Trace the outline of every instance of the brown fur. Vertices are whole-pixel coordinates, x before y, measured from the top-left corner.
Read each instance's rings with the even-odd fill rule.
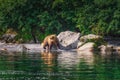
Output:
[[[54,34],[47,36],[44,40],[42,44],[43,48],[49,50],[51,50],[52,46],[54,46],[58,48],[59,48],[59,41],[56,35]]]

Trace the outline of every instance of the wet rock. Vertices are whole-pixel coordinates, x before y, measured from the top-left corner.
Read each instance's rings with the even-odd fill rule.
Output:
[[[106,53],[106,50],[107,46],[103,45],[102,45],[97,48],[99,48],[101,53],[104,54]]]
[[[117,53],[120,53],[120,46],[113,46],[112,50]]]
[[[115,53],[120,53],[120,38],[118,37],[111,36],[108,36],[104,37],[104,39],[107,43],[107,47],[109,47],[109,49]]]
[[[87,42],[89,43],[86,43],[77,49],[77,50],[82,51],[93,51],[94,49],[94,44],[96,43],[91,42]]]
[[[117,47],[116,48],[117,52],[120,53],[120,46],[119,46]]]
[[[81,37],[80,33],[78,33],[70,31],[64,31],[66,32],[62,32],[57,36],[59,40],[61,46],[59,47],[62,49],[76,49],[77,47],[77,45],[79,41],[80,35]]]
[[[105,54],[106,53],[119,52],[119,46],[115,46],[107,44],[108,45],[102,45],[97,48],[99,48],[101,53]]]
[[[81,42],[79,41],[77,45],[77,48],[81,47],[85,42]]]
[[[98,35],[90,34],[80,37],[80,41],[77,46],[79,47],[77,47],[79,51],[80,49],[81,51],[81,47],[83,48],[87,47],[85,48],[89,50],[91,48],[95,48],[92,50],[98,50],[98,46],[100,46],[100,45],[105,43],[102,37]],[[86,46],[87,45],[89,46]],[[95,47],[93,47],[93,46],[94,46]]]
[[[0,45],[0,50],[9,51],[14,51],[19,52],[23,51],[23,45],[21,44],[2,44],[4,45]]]
[[[40,44],[1,44],[0,47],[0,51],[7,51],[18,52],[22,52],[26,51],[31,52],[41,52],[39,51],[43,49],[42,48]]]
[[[41,45],[42,44],[23,44],[23,45],[25,49],[24,51],[31,52],[40,52],[40,50],[44,50],[43,49]]]
[[[90,34],[80,37],[80,41],[83,42],[85,42],[89,40],[94,40],[102,38],[101,36],[92,34]]]

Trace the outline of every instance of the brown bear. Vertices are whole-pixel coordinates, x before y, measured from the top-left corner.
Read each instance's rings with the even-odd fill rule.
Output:
[[[59,41],[56,35],[54,34],[51,35],[49,35],[46,37],[45,38],[43,41],[42,45],[44,49],[49,50],[51,50],[54,45],[57,49],[60,48],[59,45]]]

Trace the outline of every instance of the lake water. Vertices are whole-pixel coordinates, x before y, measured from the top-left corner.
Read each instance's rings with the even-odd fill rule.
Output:
[[[0,52],[0,80],[120,80],[120,55],[114,52],[115,53],[109,53],[101,54],[98,52],[93,53],[91,52],[84,52],[66,51],[62,51],[60,52],[51,52],[31,53],[25,52],[21,53],[13,52]]]

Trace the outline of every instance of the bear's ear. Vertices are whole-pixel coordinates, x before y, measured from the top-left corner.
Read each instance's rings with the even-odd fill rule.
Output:
[[[50,35],[53,36],[54,36],[54,37],[58,35],[54,34]]]
[[[51,36],[50,39],[54,39],[55,37],[56,36]]]
[[[56,36],[57,35],[53,34],[49,36],[50,39],[54,39]]]

